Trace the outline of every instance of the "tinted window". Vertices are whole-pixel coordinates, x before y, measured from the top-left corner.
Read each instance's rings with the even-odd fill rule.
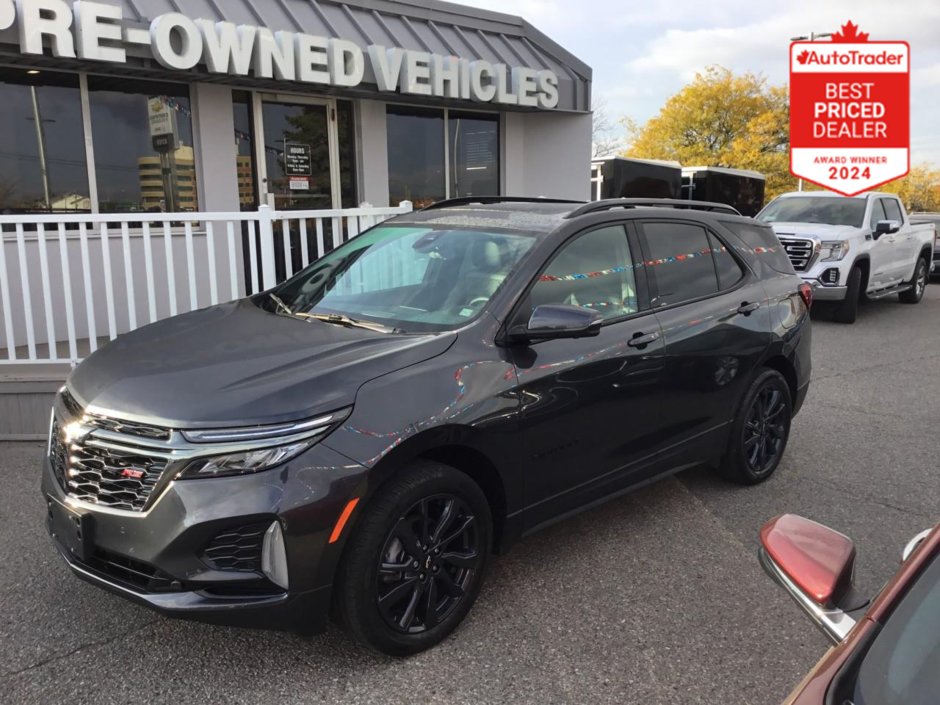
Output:
[[[710,232],[708,236],[712,251],[716,270],[719,281],[719,285],[722,290],[732,287],[742,278],[743,272],[740,266],[723,242],[722,242]]]
[[[794,271],[785,250],[771,227],[758,224],[726,221],[721,223],[738,237],[743,242],[745,251],[756,257],[762,262],[779,272],[793,275]]]
[[[23,69],[2,68],[0,72],[0,170],[0,213],[14,213],[56,211],[90,211],[90,204],[78,75]],[[107,151],[99,159],[106,162]]]
[[[940,560],[934,560],[909,591],[876,638],[861,664],[856,682],[844,693],[840,693],[839,703],[844,698],[855,705],[930,705],[937,702],[937,696],[940,691],[940,671],[937,667],[937,656],[940,652]]]
[[[872,212],[870,217],[869,226],[872,231],[874,231],[878,222],[888,218],[884,207],[884,199],[874,199],[872,207]]]
[[[444,149],[444,111],[388,106],[386,115],[390,204],[396,205],[403,200],[410,200],[417,209],[445,198]]]
[[[498,115],[484,115],[451,111],[448,115],[448,133],[450,165],[450,197],[498,195],[499,191],[499,119]]]
[[[555,257],[540,277],[531,292],[531,307],[546,304],[568,304],[591,308],[600,312],[605,319],[620,317],[638,311],[634,267],[625,231],[622,226],[612,226],[590,232],[567,244]]]
[[[882,199],[888,219],[898,221],[896,222],[903,223],[903,217],[898,202],[894,199],[888,198],[886,199]]]
[[[96,76],[88,76],[88,86],[93,138],[96,149],[95,165],[99,205],[101,212],[156,211],[192,211],[197,209],[197,195],[189,91],[187,84],[164,83]],[[158,137],[152,136],[151,121],[157,131]]]
[[[654,304],[658,306],[676,303],[712,294],[718,292],[718,282],[710,244],[706,230],[700,226],[682,223],[662,222],[647,222],[643,225],[649,255],[646,266],[656,285],[657,295]]]
[[[802,222],[859,227],[863,226],[866,203],[865,198],[850,198],[819,196],[795,196],[779,198],[772,202],[757,216],[758,220],[765,222]]]

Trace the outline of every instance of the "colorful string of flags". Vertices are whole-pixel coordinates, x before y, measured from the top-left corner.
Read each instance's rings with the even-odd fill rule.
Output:
[[[544,274],[539,277],[539,281],[548,282],[569,281],[582,280],[596,278],[612,274],[623,273],[641,266],[650,267],[679,262],[699,257],[708,256],[713,253],[718,254],[727,250],[724,246],[719,248],[705,248],[698,251],[650,260],[638,264],[622,265],[602,270],[584,273],[577,273],[562,275],[556,275]],[[757,246],[751,251],[755,254],[763,254],[776,252],[778,248]]]

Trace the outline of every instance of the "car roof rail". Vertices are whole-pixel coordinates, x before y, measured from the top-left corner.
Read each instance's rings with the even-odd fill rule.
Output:
[[[731,206],[721,203],[680,199],[654,198],[617,198],[615,199],[606,199],[587,203],[566,214],[565,218],[572,218],[587,214],[620,208],[657,207],[696,210],[734,215],[740,215],[739,211]]]
[[[584,201],[538,197],[498,196],[469,196],[467,197],[457,197],[435,202],[419,210],[425,211],[456,206],[476,204],[521,203],[546,203],[569,204],[584,205]]]

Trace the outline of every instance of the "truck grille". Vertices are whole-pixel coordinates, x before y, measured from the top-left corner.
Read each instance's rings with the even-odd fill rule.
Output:
[[[811,240],[781,236],[777,239],[779,239],[787,254],[795,271],[799,272],[806,271],[809,267],[815,254],[815,242]]]
[[[84,414],[75,400],[64,392],[50,431],[50,460],[55,476],[66,493],[79,500],[116,509],[139,512],[146,507],[154,490],[167,467],[167,456],[152,447],[154,441],[170,437],[169,430],[137,424],[98,415]],[[80,422],[85,431],[80,437],[67,440],[65,430],[68,423]],[[141,444],[141,439],[146,439],[151,448]]]

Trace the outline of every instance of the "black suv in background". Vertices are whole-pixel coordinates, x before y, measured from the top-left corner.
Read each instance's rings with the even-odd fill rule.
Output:
[[[587,203],[491,198],[448,201],[383,223],[337,248],[289,280],[257,295],[160,321],[117,338],[77,367],[56,400],[42,482],[50,533],[74,573],[95,584],[177,617],[316,632],[330,610],[359,640],[389,654],[410,654],[439,642],[465,617],[479,592],[489,555],[542,526],[652,480],[700,463],[713,463],[723,476],[744,484],[760,483],[774,473],[786,446],[791,420],[803,402],[810,380],[810,288],[798,279],[771,229],[718,204],[624,199]]]

